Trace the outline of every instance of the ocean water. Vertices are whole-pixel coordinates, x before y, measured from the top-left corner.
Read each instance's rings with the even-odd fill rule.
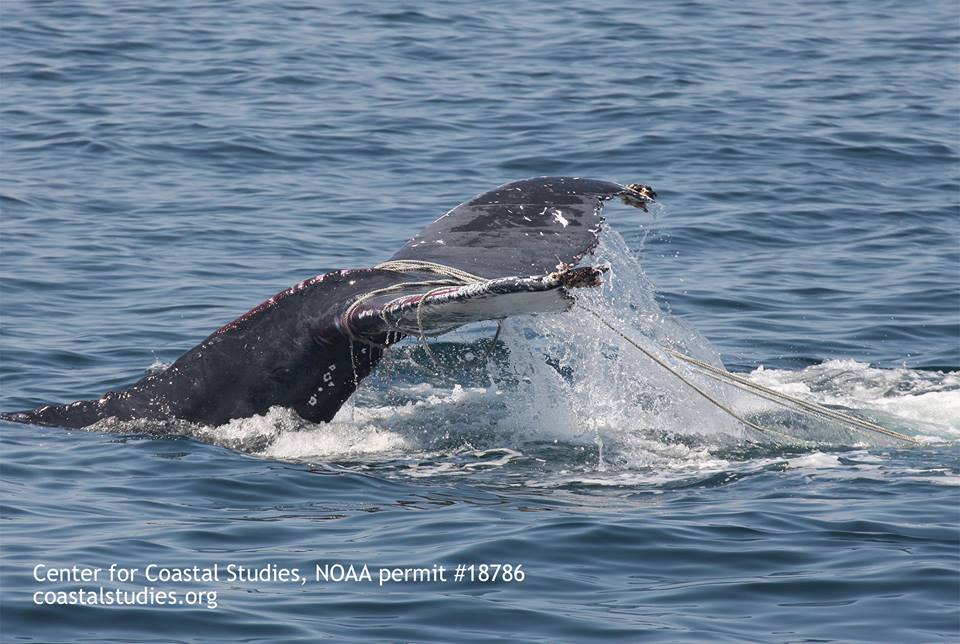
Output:
[[[675,344],[768,386],[871,419],[919,440],[915,446],[785,414],[733,389],[721,393],[734,409],[801,440],[778,440],[746,430],[581,312],[509,321],[495,345],[492,326],[481,325],[431,341],[439,369],[415,341],[399,346],[330,425],[308,425],[284,408],[216,428],[101,426],[83,432],[0,423],[0,639],[13,642],[360,641],[947,642],[960,640],[960,119],[958,9],[952,2],[681,2],[507,3],[243,2],[231,3],[51,2],[7,0],[0,6],[0,208],[0,410],[99,396],[173,360],[217,327],[295,282],[330,269],[374,265],[454,204],[501,183],[533,175],[563,174],[653,185],[661,203],[648,214],[611,204],[600,258],[612,263],[606,286],[585,300],[647,345]],[[58,605],[57,592],[100,589],[154,597],[124,606]],[[219,581],[148,580],[149,567],[219,568]],[[97,581],[37,581],[35,566],[103,568]],[[403,568],[447,568],[446,578],[402,579]],[[316,569],[340,564],[360,578],[317,580]],[[510,565],[510,578],[480,579],[482,564]],[[228,578],[230,565],[266,572],[254,580]],[[111,565],[139,570],[127,580],[105,578]],[[279,569],[296,569],[304,583],[273,578]],[[176,592],[177,604],[156,601],[156,592]]]

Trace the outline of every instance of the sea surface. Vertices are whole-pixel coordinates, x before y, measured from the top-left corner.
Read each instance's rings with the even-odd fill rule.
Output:
[[[570,175],[653,185],[661,202],[647,214],[611,203],[601,255],[612,264],[607,286],[588,296],[604,317],[649,345],[674,342],[764,385],[868,419],[915,438],[917,445],[800,418],[732,389],[723,398],[738,412],[780,433],[747,430],[581,311],[508,321],[495,344],[490,324],[431,340],[439,367],[415,341],[399,346],[330,425],[309,425],[284,408],[222,427],[153,429],[112,425],[81,431],[0,423],[0,640],[12,642],[492,642],[957,642],[960,638],[960,86],[959,13],[956,2],[501,2],[173,2],[4,0],[0,7],[0,411],[96,397],[171,362],[222,324],[297,281],[332,269],[376,265],[451,206],[504,182],[536,175]],[[101,588],[134,596],[135,605],[92,606],[59,594]],[[217,565],[219,580],[148,580],[147,566],[201,571]],[[37,566],[101,568],[99,580],[36,578]],[[480,579],[483,564],[510,565],[509,579]],[[446,568],[446,579],[411,577],[403,569]],[[126,580],[106,578],[111,565],[139,570]],[[230,565],[254,570],[254,580],[227,578]],[[296,570],[302,582],[278,579],[280,569]],[[176,593],[173,605],[155,599],[160,591]]]

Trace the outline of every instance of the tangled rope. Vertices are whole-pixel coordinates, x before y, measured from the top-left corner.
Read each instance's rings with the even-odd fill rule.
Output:
[[[632,339],[608,322],[597,312],[591,308],[580,303],[580,307],[592,315],[605,326],[657,364],[674,376],[720,410],[744,425],[763,434],[776,435],[796,443],[797,439],[781,432],[754,423],[739,415],[728,406],[713,397],[688,379],[664,361]]]
[[[401,296],[389,301],[381,308],[379,316],[387,328],[387,343],[379,343],[354,332],[351,324],[351,320],[357,309],[365,302],[380,295],[422,287],[431,289],[421,296],[416,309],[416,317],[419,339],[435,367],[439,368],[439,362],[426,340],[423,329],[422,306],[427,299],[447,288],[482,282],[486,279],[463,270],[437,263],[419,260],[391,260],[377,265],[373,268],[403,273],[421,273],[437,275],[440,279],[398,283],[362,294],[352,302],[342,315],[341,321],[351,343],[357,342],[384,350],[389,344],[389,332],[403,334],[402,330],[388,318],[387,311],[392,304],[400,300]]]

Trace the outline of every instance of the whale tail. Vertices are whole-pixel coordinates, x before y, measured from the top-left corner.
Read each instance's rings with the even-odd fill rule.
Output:
[[[271,314],[282,312],[283,298],[274,298],[274,305],[255,311],[223,327],[164,371],[147,376],[125,390],[107,393],[99,399],[49,405],[32,410],[0,413],[0,420],[41,425],[81,428],[111,417],[120,420],[177,418],[216,426],[232,418],[264,413],[274,403],[293,408],[307,421],[328,421],[380,359],[385,348],[408,335],[422,337],[439,335],[474,321],[501,320],[515,315],[566,311],[574,304],[568,289],[599,285],[602,271],[593,267],[561,268],[548,275],[487,279],[461,274],[454,278],[436,274],[436,268],[421,264],[406,263],[403,271],[382,267],[348,273],[360,297],[337,297],[335,284],[341,275],[330,275],[314,299],[324,302],[331,316],[310,331],[284,329],[278,322],[291,316]],[[274,356],[266,355],[249,383],[236,379],[240,365],[223,363],[224,347],[234,345],[250,346],[250,337],[262,337],[268,331],[288,338],[279,345],[292,344],[298,337],[314,336],[308,363],[326,365],[321,380],[298,392],[297,388],[308,379],[296,373],[286,382]],[[223,395],[212,374],[228,373],[232,389],[246,388],[243,408]],[[257,359],[249,354],[235,353],[239,359]],[[340,306],[330,301],[340,299]]]
[[[292,408],[308,422],[328,422],[380,360],[386,348],[407,335],[434,336],[474,321],[499,320],[518,314],[564,311],[574,304],[569,289],[599,285],[601,269],[574,266],[597,246],[603,222],[602,203],[615,197],[643,210],[656,196],[650,187],[568,177],[540,177],[506,184],[457,206],[421,231],[385,263],[371,269],[341,270],[314,277],[278,294],[218,330],[163,371],[149,375],[125,389],[91,400],[2,414],[0,420],[78,428],[106,419],[176,419],[216,426],[231,420],[265,413],[274,405]]]

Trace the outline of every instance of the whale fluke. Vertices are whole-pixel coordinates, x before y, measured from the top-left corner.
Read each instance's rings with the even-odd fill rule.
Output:
[[[213,333],[165,369],[145,377],[125,389],[106,393],[100,398],[0,415],[3,420],[77,428],[109,418],[120,420],[183,420],[212,426],[262,413],[276,405],[292,408],[308,422],[328,422],[380,360],[386,348],[409,334],[433,337],[473,321],[502,319],[517,314],[563,311],[573,304],[569,289],[599,285],[601,270],[591,267],[573,267],[596,247],[603,222],[602,202],[615,197],[642,209],[657,196],[649,187],[567,177],[540,177],[506,184],[455,207],[421,231],[386,262],[377,267],[334,271],[308,279],[278,294]]]

